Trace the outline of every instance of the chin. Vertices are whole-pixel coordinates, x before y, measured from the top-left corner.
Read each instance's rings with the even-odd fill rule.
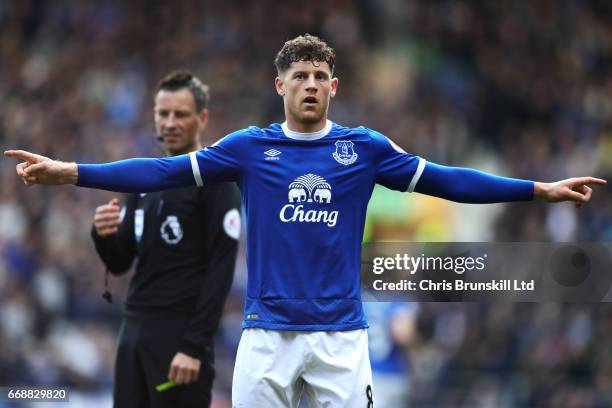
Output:
[[[323,116],[320,112],[307,112],[300,115],[299,114],[299,118],[302,123],[313,124],[314,124],[322,120]]]
[[[165,147],[164,145],[164,151],[171,155],[176,155],[181,154],[189,149],[185,146],[170,145],[166,145]]]

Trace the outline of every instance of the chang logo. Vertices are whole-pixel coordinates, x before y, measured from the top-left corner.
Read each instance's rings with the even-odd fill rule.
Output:
[[[338,211],[318,210],[313,209],[305,210],[304,204],[295,205],[294,203],[309,203],[330,204],[332,198],[331,187],[329,183],[323,178],[314,174],[310,173],[297,178],[289,185],[288,198],[289,204],[283,206],[279,215],[282,222],[321,222],[325,223],[330,227],[336,226]]]
[[[306,201],[309,202],[320,202],[331,203],[331,186],[321,177],[310,173],[294,179],[294,182],[289,185],[289,190],[288,199],[290,203]]]

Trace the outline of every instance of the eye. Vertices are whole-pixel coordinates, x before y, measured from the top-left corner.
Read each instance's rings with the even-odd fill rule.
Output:
[[[307,76],[303,73],[296,73],[295,76],[296,79],[305,79],[306,77]]]

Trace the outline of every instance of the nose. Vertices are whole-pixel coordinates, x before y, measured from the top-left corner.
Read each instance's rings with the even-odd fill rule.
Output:
[[[174,115],[172,114],[170,114],[166,119],[164,126],[167,129],[174,129],[177,125],[176,119]]]
[[[316,92],[317,90],[316,82],[314,74],[310,74],[312,75],[309,75],[305,85],[306,85],[306,90],[308,91],[312,91]]]

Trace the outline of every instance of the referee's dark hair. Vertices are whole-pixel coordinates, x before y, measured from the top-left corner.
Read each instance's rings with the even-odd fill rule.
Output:
[[[189,71],[185,70],[178,70],[173,71],[160,81],[157,88],[157,92],[162,90],[173,91],[177,91],[183,89],[189,89],[194,98],[197,113],[201,112],[208,107],[210,95],[209,94],[209,87]]]

